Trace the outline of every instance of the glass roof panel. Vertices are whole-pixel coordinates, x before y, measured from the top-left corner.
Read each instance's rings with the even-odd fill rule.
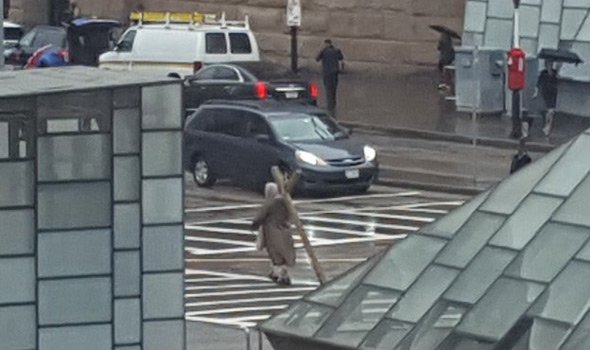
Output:
[[[364,281],[369,284],[386,288],[396,289],[402,291],[406,290],[415,280],[434,258],[439,251],[443,248],[446,242],[445,240],[416,235],[411,235],[395,245],[386,254],[372,271],[367,276]],[[415,253],[420,251],[420,255]]]
[[[569,7],[590,7],[590,1],[588,0],[564,0],[564,6]]]
[[[554,219],[558,221],[590,227],[590,211],[588,207],[588,198],[590,198],[590,176],[588,176],[580,185],[576,190],[574,194],[570,196],[554,215]]]
[[[512,0],[496,0],[488,2],[488,16],[491,17],[503,18],[508,19],[512,19],[514,12],[514,6]]]
[[[467,313],[462,322],[461,322],[456,330],[469,334],[490,339],[500,340],[506,334],[541,293],[545,287],[539,284],[504,278],[500,278],[474,307]]]
[[[568,144],[561,146],[543,157],[517,172],[501,183],[498,186],[481,207],[481,210],[497,213],[510,214],[516,209],[522,200],[529,194],[536,184],[546,173],[557,160],[561,157]]]
[[[504,216],[478,212],[476,212],[467,223],[445,248],[435,262],[442,264],[462,268],[466,267],[473,257],[484,247],[487,242],[498,230],[504,222]]]
[[[486,13],[487,5],[485,2],[475,1],[467,1],[465,12],[466,10],[464,29],[465,31],[482,32],[484,31],[486,19]]]
[[[266,322],[262,327],[279,331],[306,337],[311,337],[330,315],[334,311],[330,308],[303,302],[298,302],[289,308],[287,311],[280,314]]]
[[[570,327],[565,325],[543,319],[535,318],[532,322],[528,331],[523,335],[515,346],[510,348],[510,350],[526,350],[533,349],[554,350],[558,350],[560,345],[569,333]]]
[[[587,16],[576,38],[577,41],[590,41],[590,16]]]
[[[590,306],[590,264],[585,262],[576,261],[572,261],[559,275],[535,304],[531,311],[531,315],[571,324],[575,324],[586,312]]]
[[[437,349],[437,347],[454,329],[456,325],[460,322],[467,310],[466,308],[446,302],[441,302],[436,305],[412,332],[410,336],[406,337],[398,349],[426,350]]]
[[[551,197],[532,194],[521,205],[519,209],[507,220],[505,224],[491,240],[489,244],[521,250],[534,236],[537,232],[548,220],[554,212],[563,201],[562,199]]]
[[[478,195],[470,201],[455,209],[448,214],[442,217],[433,223],[422,228],[419,232],[426,233],[447,238],[451,238],[465,223],[469,218],[487,197],[491,191],[487,191]]]
[[[422,274],[416,282],[400,300],[394,307],[388,317],[409,322],[418,322],[421,317],[429,310],[453,281],[458,274],[457,270],[440,266],[432,265]]]
[[[590,170],[590,162],[580,161],[585,158],[590,148],[590,136],[582,134],[572,145],[566,154],[556,163],[554,167],[539,184],[535,189],[535,192],[543,193],[565,197],[571,194],[578,184],[586,177]]]
[[[542,22],[559,23],[561,20],[562,0],[543,0],[541,18]]]
[[[570,336],[565,342],[561,350],[571,350],[590,349],[590,312],[589,312],[570,335]]]
[[[437,350],[490,350],[495,349],[496,344],[482,340],[478,339],[469,338],[462,335],[455,334],[451,334],[448,338],[442,345],[437,348]]]
[[[312,301],[322,304],[337,307],[350,289],[354,287],[363,275],[378,259],[375,257],[348,271],[331,281],[320,289],[306,296],[306,299]]]
[[[539,6],[524,6],[520,5],[520,33],[521,37],[537,38],[539,30],[540,10]]]
[[[506,274],[515,277],[544,282],[550,282],[563,268],[573,256],[587,240],[590,236],[590,230],[568,225],[555,224],[551,223],[544,227],[541,231],[509,267]]]
[[[414,325],[409,323],[386,319],[383,319],[367,337],[360,349],[367,349],[390,350],[394,348],[412,329]]]
[[[588,241],[583,248],[577,255],[576,258],[590,262],[590,241]],[[590,232],[588,229],[584,229],[585,232],[590,233]]]
[[[505,49],[510,48],[513,29],[513,24],[512,20],[489,18],[486,31],[484,35],[484,46],[492,48]],[[489,3],[493,4],[494,2]]]
[[[559,45],[559,36],[560,26],[553,24],[541,24],[539,38],[539,49],[550,48],[557,49]]]
[[[400,297],[399,293],[361,285],[351,294],[348,297],[340,307],[317,333],[315,337],[340,345],[352,346],[356,347],[381,319],[383,316]]]
[[[564,8],[562,17],[562,27],[561,36],[560,36],[562,40],[574,40],[581,26],[586,14],[586,10],[582,9],[572,9]]]
[[[467,268],[455,281],[443,297],[450,300],[472,304],[476,302],[485,292],[492,283],[501,275],[504,270],[516,255],[516,253],[512,251],[504,249],[489,247],[485,247],[476,257]]]

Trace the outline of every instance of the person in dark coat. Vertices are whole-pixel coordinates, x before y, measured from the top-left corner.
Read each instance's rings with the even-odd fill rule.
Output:
[[[556,109],[557,96],[558,72],[551,60],[545,60],[545,69],[541,72],[539,76],[534,98],[539,94],[543,99],[547,108],[544,116],[545,118],[543,132],[547,137],[550,133],[552,128],[554,117],[556,113],[555,107]]]
[[[288,272],[288,267],[295,266],[296,254],[291,229],[289,212],[283,196],[279,194],[278,188],[275,183],[267,183],[265,187],[265,203],[254,219],[251,228],[253,231],[261,228],[258,234],[257,247],[260,251],[265,248],[271,261],[271,272],[268,274],[271,279],[279,284],[286,285],[290,285],[291,281]]]
[[[338,77],[341,70],[341,65],[344,57],[341,51],[335,47],[330,39],[325,40],[325,46],[319,53],[316,58],[317,61],[322,63],[322,72],[324,85],[326,93],[327,107],[328,111],[335,117],[335,113],[337,98]]]
[[[450,80],[445,74],[444,67],[453,64],[455,57],[455,52],[451,35],[447,33],[442,33],[438,42],[437,48],[439,52],[438,66],[439,76],[440,81],[438,87],[440,89],[445,89],[450,88]]]
[[[525,139],[524,138],[520,140],[518,151],[512,158],[511,166],[510,171],[510,175],[516,172],[524,167],[529,164],[532,160],[528,154],[526,147]]]

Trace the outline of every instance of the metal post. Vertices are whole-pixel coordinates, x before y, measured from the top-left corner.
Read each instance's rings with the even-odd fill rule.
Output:
[[[250,335],[250,329],[246,327],[244,327],[243,330],[245,334],[246,340],[246,350],[251,350]]]
[[[522,90],[512,91],[512,114],[513,132],[514,136],[517,136],[521,137],[523,133],[522,126],[522,113],[521,106]],[[520,48],[520,31],[519,10],[520,0],[514,0],[514,12],[513,45],[514,48]]]
[[[296,26],[292,26],[290,27],[291,39],[291,68],[294,74],[298,72],[298,44],[297,40],[298,32],[298,27]]]
[[[4,22],[4,0],[0,0],[0,70],[4,69],[4,27],[3,20]]]

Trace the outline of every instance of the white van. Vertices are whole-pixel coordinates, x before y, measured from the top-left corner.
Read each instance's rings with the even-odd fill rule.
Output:
[[[224,15],[220,21],[207,21],[203,23],[161,23],[139,24],[131,27],[125,32],[114,50],[102,54],[99,58],[99,67],[104,69],[121,70],[147,70],[153,72],[160,72],[165,75],[182,77],[193,74],[203,66],[208,64],[224,62],[253,62],[260,61],[259,47],[254,36],[249,27],[248,19],[241,21],[225,21]]]

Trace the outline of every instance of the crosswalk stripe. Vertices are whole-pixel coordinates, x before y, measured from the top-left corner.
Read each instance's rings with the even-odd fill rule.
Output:
[[[382,214],[351,210],[351,211],[347,212],[354,216],[369,217],[374,218],[391,219],[395,219],[407,221],[413,221],[429,223],[435,221],[435,218],[427,217],[414,216],[410,216],[390,214]]]
[[[187,298],[199,298],[221,296],[261,294],[286,293],[302,292],[311,291],[316,289],[316,287],[298,287],[294,288],[272,288],[260,290],[229,291],[225,292],[198,293],[184,295]]]
[[[306,216],[302,217],[303,222],[304,221],[318,222],[333,223],[338,223],[350,225],[361,226],[390,229],[401,230],[415,231],[419,229],[419,227],[413,226],[395,225],[375,223],[371,223],[353,220],[337,219],[328,218],[316,216]]]
[[[286,304],[282,304],[284,305],[268,306],[247,307],[243,308],[234,308],[218,309],[202,311],[188,312],[187,311],[186,315],[191,316],[215,315],[222,314],[242,313],[252,311],[282,310],[286,308],[290,305]]]
[[[187,303],[186,306],[187,308],[191,308],[207,306],[212,306],[232,304],[246,304],[262,302],[282,302],[290,300],[292,301],[301,299],[304,295],[298,295],[296,296],[273,297],[263,298],[239,299],[224,300],[208,302],[199,302]]]

